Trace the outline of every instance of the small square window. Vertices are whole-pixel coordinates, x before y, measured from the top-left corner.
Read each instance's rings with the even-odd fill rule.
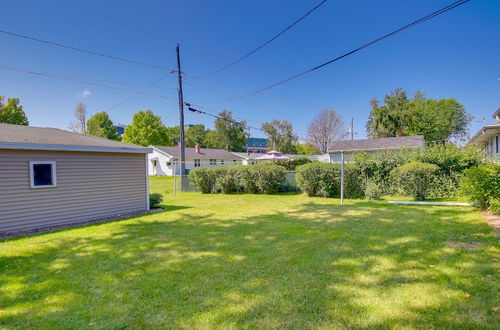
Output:
[[[56,163],[53,161],[30,161],[30,182],[32,188],[36,188],[53,187],[57,186],[56,173]]]

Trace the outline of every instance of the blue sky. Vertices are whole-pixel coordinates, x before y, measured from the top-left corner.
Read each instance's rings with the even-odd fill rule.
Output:
[[[247,119],[252,126],[274,119],[287,119],[291,121],[300,137],[305,137],[307,124],[318,112],[327,107],[336,109],[348,123],[353,117],[358,138],[366,137],[365,125],[370,108],[369,102],[372,97],[380,98],[395,88],[402,87],[412,94],[417,90],[423,90],[428,97],[439,98],[455,97],[479,121],[484,117],[491,122],[491,115],[500,105],[500,0],[475,0],[322,69],[264,93],[234,104],[227,100],[266,86],[326,61],[452,2],[452,0],[331,0],[270,45],[229,70],[202,78],[196,76],[219,68],[251,50],[302,15],[320,1],[239,0],[125,1],[15,0],[2,3],[1,29],[175,69],[175,42],[181,43],[183,70],[186,74],[185,101],[216,111],[229,108],[238,119]],[[108,112],[115,122],[128,124],[137,110],[150,109],[161,116],[167,126],[178,124],[178,108],[175,76],[171,74],[147,92],[166,96],[170,99],[139,95],[120,105],[131,93],[84,84],[0,70],[0,95],[20,98],[32,126],[67,128],[72,119],[72,112],[78,102],[85,102],[89,114],[115,107]],[[60,75],[108,81],[96,83],[139,91],[168,72],[93,56],[0,34],[0,65]],[[186,123],[202,123],[212,128],[213,118],[187,112]],[[472,135],[484,123],[474,122],[471,128]],[[253,136],[262,137],[262,132],[252,131]]]

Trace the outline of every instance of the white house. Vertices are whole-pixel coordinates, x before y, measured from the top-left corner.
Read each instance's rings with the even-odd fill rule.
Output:
[[[235,165],[243,165],[244,158],[235,153],[230,152],[222,149],[214,149],[202,148],[198,145],[193,148],[185,148],[185,155],[186,161],[185,168],[188,170],[198,167],[211,167]],[[173,176],[175,166],[175,172],[178,176],[180,173],[179,158],[180,160],[180,147],[154,146],[150,146],[153,152],[148,155],[148,159],[149,175],[156,176]]]
[[[378,138],[372,139],[348,140],[338,141],[334,142],[326,154],[318,156],[318,160],[324,162],[341,162],[343,151],[345,157],[350,158],[353,153],[364,152],[373,153],[386,150],[396,150],[406,148],[417,148],[424,147],[425,143],[423,136],[404,136],[400,137]]]
[[[263,153],[249,153],[239,152],[235,152],[233,153],[243,158],[243,160],[242,164],[245,165],[251,165],[256,164],[260,162],[262,162],[256,158],[263,156]],[[291,158],[291,159],[299,157],[306,157],[312,160],[313,161],[319,160],[320,156],[314,155],[306,155],[288,154],[284,154],[284,156]]]
[[[488,156],[499,159],[500,161],[500,107],[492,116],[496,121],[496,122],[485,126],[478,131],[470,140],[467,145],[471,145],[480,146]]]

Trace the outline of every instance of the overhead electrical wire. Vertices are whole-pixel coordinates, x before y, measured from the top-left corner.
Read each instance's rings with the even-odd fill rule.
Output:
[[[205,111],[199,110],[192,107],[191,106],[189,103],[186,103],[187,107],[188,105],[188,110],[194,113],[202,114],[206,115],[222,120],[238,124],[242,125],[244,128],[248,128],[258,130],[264,132],[266,132],[264,130],[248,125],[245,123],[240,122],[221,117],[217,115],[212,114]]]
[[[472,0],[459,0],[430,14],[423,17],[399,28],[372,41],[328,61],[302,72],[268,86],[246,94],[227,101],[231,101],[238,100],[252,96],[274,88],[324,67],[360,51],[381,41],[405,30],[419,24],[431,19],[468,2]]]
[[[20,34],[6,30],[0,29],[0,33],[23,39],[37,42],[66,49],[68,49],[83,53],[89,54],[115,60],[127,63],[153,68],[163,70],[169,70],[168,68],[156,65],[134,60],[98,52],[91,50],[76,47],[64,44],[58,42],[50,41],[31,36]]]
[[[234,61],[214,71],[207,73],[195,76],[196,77],[201,77],[210,75],[221,72],[237,64],[250,56],[266,46],[278,38],[308,16],[313,12],[319,8],[329,0],[323,0],[318,4],[311,9],[306,13],[275,35],[273,37],[246,54],[240,57]]]
[[[64,76],[44,72],[40,72],[28,70],[7,66],[0,65],[0,69],[16,72],[20,72],[33,75],[44,77],[48,77],[61,80],[70,81],[82,84],[90,85],[104,88],[111,89],[128,92],[138,93],[140,91],[124,88],[114,86],[110,86],[96,83],[89,81],[82,80],[78,79],[68,78]],[[172,100],[172,98],[165,96],[156,94],[146,93],[141,92],[141,94],[154,97]]]

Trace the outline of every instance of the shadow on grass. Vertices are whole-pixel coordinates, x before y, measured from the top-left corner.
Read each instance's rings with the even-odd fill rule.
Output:
[[[344,206],[320,204],[313,202],[301,203],[295,210],[229,219],[211,213],[196,215],[164,212],[118,224],[104,235],[98,235],[104,225],[91,237],[58,236],[32,248],[0,258],[0,319],[0,325],[16,327],[85,327],[92,325],[107,327],[177,327],[194,328],[238,327],[263,328],[368,327],[379,328],[402,327],[489,328],[499,324],[498,315],[490,310],[497,305],[498,273],[491,260],[498,257],[495,238],[488,233],[488,227],[463,216],[466,208],[392,206],[375,202],[354,201]],[[466,250],[449,248],[449,241],[475,241],[478,248]]]

